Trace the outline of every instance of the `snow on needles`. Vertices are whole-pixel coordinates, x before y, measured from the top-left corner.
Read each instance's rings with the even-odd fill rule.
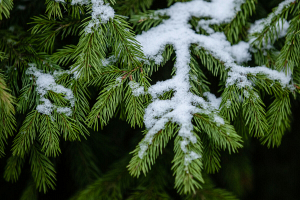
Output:
[[[140,150],[138,154],[141,159],[143,158],[156,133],[160,130],[164,128],[166,123],[170,121],[180,125],[179,135],[182,139],[181,144],[181,149],[185,154],[186,166],[193,160],[201,157],[188,149],[188,144],[197,142],[196,138],[193,133],[192,117],[196,113],[204,113],[212,115],[217,124],[224,124],[224,120],[216,114],[218,109],[219,101],[213,100],[210,95],[206,95],[209,100],[209,102],[198,96],[190,93],[189,73],[190,53],[189,49],[191,44],[197,44],[209,52],[215,57],[224,63],[229,72],[227,82],[227,86],[235,84],[239,87],[251,86],[252,83],[247,79],[247,73],[255,74],[259,73],[266,74],[270,79],[277,80],[285,87],[291,79],[280,72],[271,70],[265,67],[258,67],[252,68],[239,65],[241,63],[250,60],[251,56],[249,52],[250,45],[244,42],[241,42],[233,46],[227,41],[224,33],[216,32],[209,30],[210,36],[197,34],[191,28],[188,22],[192,16],[200,18],[205,17],[211,18],[209,22],[198,24],[206,30],[209,24],[218,24],[230,22],[234,17],[244,0],[213,0],[209,2],[202,0],[195,0],[183,3],[179,2],[166,9],[157,12],[167,15],[171,18],[164,21],[159,25],[135,37],[140,43],[145,56],[150,59],[159,56],[167,44],[172,44],[176,54],[176,64],[175,62],[176,74],[171,79],[157,83],[149,88],[148,92],[153,97],[153,101],[145,110],[144,122],[148,131],[144,139],[140,144]],[[171,90],[175,91],[173,97],[167,100],[162,100],[157,97]]]
[[[91,14],[92,18],[88,25],[86,26],[85,31],[86,33],[90,33],[94,32],[92,30],[93,27],[96,28],[102,23],[106,23],[110,20],[109,19],[114,17],[114,9],[108,4],[104,4],[104,1],[102,0],[91,0],[92,6],[92,12]],[[85,2],[87,1],[82,1]]]
[[[113,8],[107,4],[105,4],[103,0],[72,0],[71,5],[79,4],[82,5],[87,5],[91,3],[92,7],[91,18],[92,16],[92,18],[89,23],[85,28],[85,33],[91,33],[93,32],[92,28],[96,28],[102,23],[107,23],[111,17],[112,18],[113,18],[115,13]],[[63,0],[56,0],[54,1],[63,3],[65,1]]]
[[[286,0],[282,2],[278,5],[278,6],[275,12],[270,14],[268,17],[260,20],[257,20],[254,25],[254,26],[251,27],[249,31],[250,33],[261,32],[265,26],[269,26],[272,20],[272,18],[281,13],[286,6],[293,2],[295,2],[295,0]],[[282,26],[282,24],[280,20],[278,27]]]
[[[279,14],[282,13],[283,9],[291,3],[295,1],[293,0],[285,0],[279,4],[275,12],[270,14],[267,18],[256,20],[251,26],[248,32],[250,36],[250,41],[247,43],[251,44],[252,42],[252,46],[256,45],[259,43],[256,41],[257,37],[255,35],[263,31],[264,27],[270,26],[271,23],[274,17],[275,17]],[[287,33],[287,31],[289,27],[289,21],[288,23],[285,19],[277,21],[275,26],[276,36],[279,38],[285,37]],[[264,38],[263,41],[263,45],[261,49],[265,51],[266,50],[274,48],[271,42],[270,37],[266,42]],[[253,48],[250,48],[250,52],[251,51],[255,53],[257,50]]]
[[[74,108],[75,100],[72,92],[70,89],[66,88],[61,85],[56,84],[54,77],[50,74],[46,74],[39,70],[35,67],[35,64],[31,63],[29,65],[30,67],[26,70],[26,74],[28,75],[32,75],[35,77],[36,89],[36,90],[40,96],[40,101],[44,104],[40,104],[36,107],[37,111],[41,113],[46,115],[50,115],[50,117],[54,109],[59,113],[63,113],[67,115],[67,116],[71,116],[72,112],[71,108],[67,107],[59,107],[52,104],[49,99],[47,99],[44,97],[47,93],[50,90],[56,93],[61,93],[65,95],[64,99],[67,99],[70,103],[72,108],[73,106]]]

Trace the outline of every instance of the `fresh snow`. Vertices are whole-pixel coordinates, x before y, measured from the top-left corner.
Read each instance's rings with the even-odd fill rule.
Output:
[[[85,33],[91,33],[93,32],[92,28],[97,28],[100,24],[105,23],[106,23],[110,20],[109,19],[113,18],[115,13],[113,8],[108,4],[105,4],[103,0],[72,0],[71,5],[77,5],[75,4],[86,5],[90,4],[92,5],[92,9],[91,16],[92,18],[89,23],[85,28]],[[63,0],[55,0],[56,2],[65,3],[65,1]]]
[[[108,4],[105,4],[103,0],[72,0],[71,5],[79,4],[82,5],[92,4],[92,9],[91,16],[92,18],[89,23],[85,28],[85,32],[86,34],[91,33],[93,32],[92,28],[97,28],[100,24],[105,23],[106,23],[110,20],[109,19],[113,18],[115,13],[113,8]],[[62,0],[55,0],[58,2],[65,2]]]
[[[102,0],[91,0],[92,4],[92,12],[91,14],[92,18],[88,25],[86,26],[85,31],[87,33],[93,33],[92,28],[97,28],[100,24],[105,23],[106,23],[110,20],[109,19],[113,18],[115,13],[113,8],[108,4],[104,4],[104,1]]]
[[[231,45],[224,33],[216,32],[209,28],[209,24],[218,24],[230,22],[235,16],[244,0],[213,0],[209,2],[202,0],[195,0],[183,3],[179,2],[166,9],[156,11],[161,15],[166,15],[170,17],[159,25],[135,37],[140,43],[145,56],[149,59],[155,59],[156,64],[160,62],[161,51],[163,52],[165,45],[172,44],[176,54],[176,75],[169,80],[158,82],[150,87],[148,91],[154,100],[145,110],[144,122],[148,131],[145,137],[140,144],[140,150],[138,154],[142,160],[156,133],[165,127],[166,123],[170,121],[180,125],[179,135],[182,139],[181,144],[181,148],[185,155],[185,164],[187,165],[193,160],[202,157],[189,151],[188,144],[197,142],[193,132],[192,118],[194,113],[205,113],[211,115],[218,126],[224,124],[224,119],[217,114],[221,100],[207,93],[206,96],[208,101],[190,92],[190,78],[189,73],[190,69],[189,65],[190,61],[190,49],[191,44],[197,44],[199,48],[202,47],[216,58],[223,62],[228,72],[227,87],[234,84],[241,88],[250,86],[251,88],[252,84],[247,78],[247,74],[264,74],[270,79],[279,81],[283,87],[287,86],[292,78],[286,75],[282,72],[272,70],[264,66],[258,67],[244,67],[239,64],[251,60],[250,47],[249,43],[241,42],[235,45]],[[192,16],[200,18],[207,17],[211,19],[204,21],[200,21],[198,25],[209,33],[209,36],[197,34],[193,31],[188,23]],[[160,100],[159,97],[169,90],[174,90],[174,95],[171,99],[165,100]],[[231,102],[227,102],[228,108]]]
[[[213,94],[208,92],[204,92],[206,93],[203,93],[203,96],[207,97],[208,102],[210,102],[210,104],[213,108],[214,109],[218,110],[220,107],[220,105],[222,100],[221,96],[220,98],[215,98],[217,97]]]
[[[257,37],[254,35],[258,34],[263,31],[264,27],[269,26],[275,16],[281,13],[285,7],[289,5],[291,3],[295,1],[293,0],[285,0],[279,4],[275,12],[270,14],[267,18],[260,19],[255,21],[251,26],[249,30],[248,31],[250,40],[249,40],[248,44],[251,44],[252,46],[259,45],[256,41]],[[276,23],[276,27],[275,29],[277,37],[280,38],[285,37],[287,33],[287,31],[289,27],[289,22],[284,19],[277,21]],[[274,49],[274,47],[269,37],[268,41],[263,40],[261,50],[263,50],[264,54],[266,54],[266,50]],[[250,51],[255,53],[256,51],[257,53],[257,49],[250,47]]]
[[[266,18],[259,20],[256,21],[254,25],[255,26],[252,26],[249,32],[251,33],[258,32],[258,33],[262,31],[265,26],[269,26],[272,21],[273,17],[274,17],[281,13],[285,7],[289,5],[291,3],[296,1],[294,0],[286,0],[282,2],[278,5],[278,6],[275,12],[273,12]],[[281,25],[282,27],[282,22],[280,20],[280,24],[278,24],[278,29]]]
[[[40,70],[37,69],[35,64],[30,62],[29,66],[31,66],[26,70],[26,74],[29,75],[33,75],[35,79],[37,93],[40,95],[40,102],[43,102],[43,104],[40,104],[36,107],[37,111],[41,113],[46,115],[50,115],[50,117],[54,109],[59,113],[63,113],[67,115],[67,116],[71,116],[72,112],[70,108],[66,107],[58,107],[52,104],[49,99],[47,99],[44,97],[47,93],[50,90],[56,93],[61,93],[65,95],[64,99],[67,99],[70,103],[72,108],[73,106],[74,108],[75,100],[72,91],[69,89],[57,84],[53,75],[44,73]]]
[[[263,29],[265,25],[266,18],[258,20],[256,20],[251,26],[248,32],[250,36],[249,37],[250,39],[248,43],[249,45],[254,46],[258,45],[258,42],[256,41],[257,37],[256,38],[255,34],[260,33]],[[275,31],[276,31],[277,38],[281,38],[286,36],[289,26],[289,22],[284,19],[282,20],[280,20],[277,22]],[[263,50],[264,54],[266,54],[266,50],[275,49],[272,43],[271,42],[270,37],[267,42],[266,42],[264,38],[262,42],[262,47],[259,49]],[[249,50],[254,53],[258,51],[257,50],[256,48],[250,47],[250,49]]]

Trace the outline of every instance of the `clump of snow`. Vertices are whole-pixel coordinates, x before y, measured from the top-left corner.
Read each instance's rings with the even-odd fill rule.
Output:
[[[189,74],[190,52],[189,48],[191,44],[198,44],[199,48],[202,47],[216,58],[223,62],[228,72],[227,86],[235,84],[240,88],[252,86],[252,82],[247,79],[247,74],[264,74],[270,79],[279,81],[284,88],[289,84],[291,77],[282,72],[275,71],[267,68],[265,66],[252,68],[239,65],[239,63],[250,61],[251,57],[249,51],[250,45],[244,42],[232,46],[226,38],[225,33],[216,32],[209,30],[210,36],[197,34],[191,28],[188,22],[192,16],[200,18],[206,17],[211,18],[208,22],[199,22],[199,26],[208,30],[208,25],[226,23],[233,19],[241,4],[245,2],[244,0],[213,0],[209,2],[202,0],[195,0],[184,3],[178,2],[166,9],[159,11],[159,13],[170,17],[159,25],[137,36],[136,39],[140,42],[143,51],[146,58],[153,58],[158,55],[163,51],[165,46],[170,44],[173,45],[176,55],[176,61],[175,65],[176,71],[176,75],[169,80],[158,82],[150,87],[148,91],[154,100],[145,110],[144,122],[148,131],[145,137],[140,144],[139,157],[142,159],[157,132],[164,129],[166,122],[172,122],[180,125],[180,129],[178,134],[182,137],[181,149],[185,154],[185,159],[189,161],[191,152],[186,147],[191,143],[196,143],[197,139],[192,132],[193,129],[192,120],[194,113],[203,113],[213,115],[213,121],[219,125],[224,124],[224,120],[216,114],[214,114],[219,107],[221,101],[214,98],[209,94],[205,94],[209,102],[198,96],[191,93],[190,78]],[[173,98],[166,100],[159,100],[159,96],[170,90],[174,91]]]
[[[264,27],[266,26],[266,22],[265,22],[267,18],[263,18],[263,19],[256,20],[250,27],[248,31],[249,34],[252,35],[256,33],[260,33],[262,32]],[[287,35],[287,30],[289,26],[289,22],[284,19],[283,20],[279,20],[276,24],[276,28],[277,34],[279,38],[285,37],[286,33]]]
[[[260,33],[263,31],[264,27],[270,26],[271,22],[274,17],[282,12],[284,8],[293,2],[295,1],[293,0],[285,0],[279,4],[275,12],[270,14],[267,18],[260,19],[255,21],[251,26],[248,32],[250,36],[250,39],[248,43],[254,46],[259,44],[256,41],[257,37],[255,35]],[[289,22],[284,19],[283,19],[276,22],[275,29],[277,38],[281,38],[286,36],[288,28],[289,28]],[[265,39],[263,39],[262,44],[262,48],[260,48],[264,51],[264,55],[266,54],[266,50],[274,49],[274,47],[269,37],[268,41],[265,41]],[[250,51],[255,53],[257,50],[254,48],[250,47]]]
[[[196,17],[207,17],[212,19],[206,20],[203,19],[198,22],[197,30],[200,27],[205,30],[208,34],[211,34],[215,32],[212,28],[209,27],[209,25],[218,25],[224,23],[229,23],[235,16],[235,15],[240,9],[241,4],[245,2],[245,0],[226,0],[228,1],[220,0],[213,0],[210,4],[209,2],[203,3],[203,1],[202,0],[203,9],[201,15]]]
[[[71,5],[80,4],[80,5],[84,5],[89,4],[89,0],[72,0]]]
[[[251,33],[251,34],[256,32],[258,33],[262,31],[265,26],[269,26],[272,21],[272,18],[276,16],[282,12],[284,8],[293,2],[295,2],[295,0],[286,0],[282,2],[281,2],[278,6],[275,12],[271,13],[267,18],[261,19],[256,21],[254,25],[250,28],[249,33]],[[279,29],[281,25],[282,27],[282,22],[280,21],[279,22],[278,27]]]
[[[279,72],[275,70],[270,70],[272,69],[265,67],[267,66],[256,67],[250,68],[252,67],[245,67],[239,66],[233,63],[232,62],[231,70],[228,74],[227,85],[231,85],[235,84],[240,88],[246,87],[247,86],[251,87],[252,85],[251,80],[250,82],[247,78],[247,74],[251,74],[254,75],[258,74],[262,74],[266,75],[269,79],[278,81],[282,86],[283,87],[290,87],[289,82],[290,84],[291,78],[291,74],[287,74],[287,75],[283,72]],[[228,64],[227,67],[229,68]]]
[[[140,84],[133,81],[131,81],[130,80],[129,85],[132,90],[132,92],[134,96],[138,96],[143,94],[145,93],[144,91],[144,87],[140,85]]]
[[[247,90],[243,90],[245,91],[243,92],[245,97],[248,98],[249,98],[250,95],[248,91]]]
[[[72,115],[72,111],[71,108],[67,107],[57,107],[56,111],[59,113],[63,113],[67,115],[67,116],[71,116]]]
[[[217,126],[224,125],[225,123],[223,118],[217,115],[214,115],[214,122],[216,122]]]
[[[101,19],[101,23],[107,23],[109,19],[114,17],[114,12],[113,8],[108,5],[110,4],[104,4],[103,0],[91,0],[92,2],[92,19],[94,19],[95,20],[100,18]]]
[[[208,100],[209,101],[211,106],[216,110],[217,110],[221,107],[220,106],[222,100],[221,96],[220,98],[215,98],[217,97],[213,94],[208,92],[203,93],[203,96],[206,96]]]
[[[193,151],[192,151],[186,156],[185,157],[184,164],[185,166],[189,165],[192,161],[202,157],[202,156],[198,154]]]
[[[54,106],[53,105],[50,101],[50,100],[43,98],[41,98],[40,101],[45,103],[43,104],[39,104],[36,108],[36,110],[40,113],[47,115],[51,115]]]
[[[115,13],[113,8],[108,4],[105,4],[103,0],[72,0],[71,5],[79,4],[82,5],[92,4],[92,9],[91,16],[92,18],[88,25],[85,28],[85,33],[91,33],[93,32],[92,28],[96,28],[100,26],[100,24],[105,23],[106,23],[110,20],[109,19],[113,18]],[[56,0],[59,1],[63,1],[61,0]]]
[[[232,56],[238,64],[239,64],[250,61],[251,59],[251,55],[249,51],[250,45],[249,43],[242,41],[241,40],[238,44],[234,45],[231,46],[231,50],[230,52]]]
[[[40,95],[40,101],[44,103],[39,105],[36,107],[37,111],[43,114],[50,115],[55,108],[59,113],[64,113],[69,116],[73,113],[72,112],[70,108],[64,107],[57,107],[51,103],[49,99],[47,99],[44,97],[47,93],[50,90],[56,93],[61,93],[65,95],[64,98],[68,100],[72,106],[70,107],[74,107],[75,101],[75,99],[71,90],[62,86],[57,84],[53,75],[44,73],[40,70],[37,69],[35,64],[31,63],[29,65],[30,67],[26,70],[26,74],[29,75],[33,75],[35,80],[37,93]]]
[[[261,32],[265,26],[265,24],[266,18],[258,20],[257,20],[251,25],[249,30],[248,31],[248,32],[250,36],[250,40],[249,40],[248,44],[257,45],[257,42],[254,41],[258,38],[254,35]],[[281,38],[286,36],[288,28],[289,28],[289,22],[284,19],[283,20],[279,20],[276,24],[276,28],[275,29],[277,37],[277,38]],[[271,42],[270,37],[267,42],[263,39],[263,44],[261,49],[265,51],[265,50],[274,49],[274,47],[272,43]],[[249,50],[252,52],[256,52],[257,50],[253,48],[249,47],[251,48]]]
[[[91,16],[92,18],[88,25],[86,26],[85,31],[87,33],[93,33],[92,28],[97,28],[100,24],[105,23],[106,23],[110,20],[109,19],[113,18],[115,13],[113,8],[108,4],[105,4],[103,0],[91,0],[92,6],[92,11]],[[84,3],[77,2],[80,4],[86,4],[87,1],[81,1]]]

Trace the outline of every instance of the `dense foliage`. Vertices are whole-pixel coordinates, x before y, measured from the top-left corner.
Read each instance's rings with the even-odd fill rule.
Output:
[[[284,134],[290,127],[292,115],[290,102],[298,96],[300,79],[299,58],[300,5],[298,0],[272,1],[273,12],[263,9],[262,3],[256,0],[195,0],[191,1],[170,0],[163,2],[151,0],[68,0],[24,1],[0,0],[0,158],[6,161],[4,180],[18,183],[21,177],[23,192],[20,199],[45,199],[52,190],[67,190],[65,198],[84,199],[237,199],[236,195],[242,196],[243,190],[230,187],[236,194],[215,187],[210,175],[219,171],[221,167],[221,151],[227,151],[231,154],[249,148],[252,136],[268,147],[280,146]],[[249,175],[251,170],[245,154],[236,173],[243,168]],[[229,173],[225,179],[231,180]]]

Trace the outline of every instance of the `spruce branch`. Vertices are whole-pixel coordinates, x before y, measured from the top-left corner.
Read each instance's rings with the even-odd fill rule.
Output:
[[[64,5],[56,1],[52,0],[46,0],[45,5],[46,3],[46,13],[47,13],[49,20],[51,17],[56,18],[56,17],[60,19],[63,18],[62,12],[60,6],[60,5]]]
[[[124,17],[123,17],[116,15],[113,20],[107,23],[108,27],[107,27],[110,32],[110,37],[108,37],[108,42],[111,44],[114,55],[120,62],[119,64],[122,66],[126,66],[128,69],[132,69],[141,65],[140,59],[144,59],[144,55],[141,50],[141,46],[138,43],[134,36],[135,36],[128,22],[125,21]]]
[[[245,122],[249,127],[249,131],[250,135],[254,135],[255,137],[259,137],[264,136],[265,133],[267,129],[267,123],[265,111],[263,107],[264,107],[264,103],[263,102],[259,96],[256,91],[251,88],[248,88],[244,90],[243,94],[244,100],[242,104],[243,114],[246,122]]]
[[[268,42],[274,43],[274,42],[278,37],[278,29],[280,29],[283,27],[279,27],[279,21],[281,21],[283,25],[283,20],[288,18],[289,13],[293,13],[298,12],[299,8],[299,3],[296,1],[285,1],[281,3],[283,4],[279,4],[278,8],[274,10],[262,24],[264,26],[263,29],[258,32],[254,32],[253,34],[256,38],[252,41],[252,45],[259,47],[257,48],[262,48],[263,46],[268,44]]]
[[[284,94],[284,95],[276,97],[275,99],[269,107],[267,113],[267,120],[269,123],[268,131],[266,135],[262,138],[261,139],[262,144],[267,144],[268,147],[272,147],[276,146],[278,147],[281,143],[282,137],[286,131],[287,130],[289,129],[290,125],[291,110],[290,99],[288,94]]]
[[[241,105],[239,94],[239,90],[237,86],[236,85],[232,85],[230,86],[225,88],[222,94],[222,99],[220,107],[221,108],[220,111],[221,115],[225,117],[227,120],[232,121],[235,119]]]
[[[246,35],[247,34],[243,33],[243,29],[245,26],[248,19],[255,11],[257,0],[246,0],[245,3],[244,3],[241,5],[240,10],[235,16],[233,20],[225,26],[224,30],[225,34],[226,35],[229,42],[233,43],[237,43],[240,39],[239,35],[242,34],[242,35]]]
[[[31,29],[31,34],[33,35],[33,39],[34,43],[43,44],[38,47],[41,51],[52,52],[54,48],[54,45],[56,37],[60,34],[61,34],[61,39],[63,39],[69,35],[76,35],[80,31],[79,27],[80,23],[80,19],[78,19],[70,17],[66,17],[61,20],[61,21],[53,19],[49,19],[45,16],[41,15],[42,16],[33,17],[33,22],[29,23],[34,25]]]
[[[117,0],[117,2],[115,8],[117,12],[118,13],[122,15],[128,16],[131,15],[136,14],[142,11],[144,12],[148,9],[149,9],[153,2],[153,0]]]
[[[151,167],[155,162],[159,154],[162,154],[163,150],[166,146],[168,142],[178,130],[177,125],[174,124],[169,122],[170,123],[167,123],[164,129],[159,131],[155,136],[153,139],[152,145],[150,145],[146,151],[146,153],[145,157],[141,159],[139,155],[140,150],[143,143],[143,141],[136,147],[134,151],[130,153],[134,155],[133,156],[129,163],[127,167],[129,171],[130,174],[135,177],[139,177],[142,171],[144,175],[151,169]]]
[[[87,119],[87,123],[90,128],[93,124],[94,129],[98,130],[99,126],[99,122],[100,123],[100,127],[103,128],[103,126],[107,125],[109,119],[112,118],[117,108],[117,107],[122,100],[124,95],[123,92],[123,82],[122,78],[117,79],[116,81],[117,76],[108,83],[106,85],[103,90],[102,90]]]
[[[37,133],[39,133],[40,126],[38,125],[40,120],[41,115],[37,110],[33,110],[29,113],[28,113],[20,129],[18,134],[15,137],[13,143],[12,151],[14,156],[17,156],[24,157],[25,154],[28,153],[31,148],[34,141],[36,139]]]
[[[138,126],[141,127],[143,126],[143,122],[144,110],[145,109],[143,103],[144,105],[145,100],[144,99],[145,97],[140,96],[136,96],[131,93],[133,93],[132,89],[128,86],[124,96],[125,109],[127,121],[131,124],[132,127]]]
[[[130,21],[133,25],[134,29],[137,34],[141,34],[143,30],[144,31],[148,31],[150,28],[158,26],[159,24],[163,22],[163,20],[168,18],[168,16],[167,16],[155,11],[143,11],[145,12],[134,15],[131,16]]]
[[[298,54],[298,53],[300,49],[300,41],[299,43],[300,37],[300,23],[299,21],[300,11],[298,11],[296,16],[290,21],[290,27],[289,27],[285,43],[283,47],[280,52],[279,56],[277,57],[276,64],[276,68],[279,70],[283,70],[287,73],[289,73],[293,72],[294,68],[299,66],[297,66],[300,61]]]
[[[19,176],[20,176],[23,165],[24,165],[25,159],[24,157],[15,156],[11,155],[7,161],[7,162],[4,173],[4,179],[7,181],[15,182],[17,181]]]
[[[0,124],[1,122],[0,131],[0,157],[1,157],[5,154],[4,151],[4,147],[6,143],[6,138],[7,140],[8,136],[12,136],[15,130],[16,125],[15,114],[15,109],[14,107],[15,103],[15,99],[10,93],[10,91],[7,86],[4,80],[4,77],[0,70]]]
[[[242,147],[242,142],[241,138],[235,131],[234,127],[227,122],[223,124],[219,124],[216,122],[211,120],[211,119],[212,118],[205,114],[194,114],[194,121],[196,125],[194,128],[198,133],[205,132],[208,136],[209,139],[213,142],[215,146],[219,147],[221,149],[230,151],[229,152],[229,153],[233,152],[233,153],[237,152],[237,149]]]
[[[45,115],[41,115],[40,119],[39,120],[40,125],[39,134],[39,139],[41,143],[42,147],[41,151],[45,152],[45,156],[50,157],[50,156],[57,157],[60,152],[61,154],[61,150],[59,146],[59,137],[61,133],[59,131],[58,125],[55,123],[51,116]]]
[[[106,39],[102,33],[102,32],[106,32],[106,31],[105,27],[101,26],[100,26],[97,31],[90,33],[85,34],[85,32],[81,30],[81,36],[78,43],[76,48],[74,54],[77,58],[75,63],[74,66],[76,66],[76,71],[78,72],[79,76],[78,78],[89,81],[94,75],[96,73],[99,71],[99,66],[103,66],[102,61],[105,57],[106,48],[104,44],[106,44]],[[86,22],[87,26],[88,22]]]
[[[211,71],[214,76],[220,76],[221,80],[226,81],[227,75],[225,67],[223,62],[213,56],[210,52],[206,50],[202,47],[199,48],[196,44],[192,50],[193,54],[199,59],[203,66],[207,68],[210,72]]]
[[[218,172],[221,167],[220,150],[220,148],[215,146],[214,142],[207,136],[209,135],[205,135],[201,136],[203,143],[203,165],[204,165],[203,167],[206,172],[210,174],[210,173],[212,174]]]
[[[202,187],[200,183],[204,183],[203,177],[201,172],[203,168],[203,161],[201,156],[195,157],[190,154],[191,160],[187,159],[186,153],[182,151],[182,138],[178,135],[177,135],[174,142],[175,143],[174,148],[175,155],[172,164],[173,162],[172,170],[174,171],[175,179],[175,187],[179,194],[185,194],[194,193],[198,189]],[[193,144],[194,143],[189,143],[186,147],[188,151],[193,152],[197,155],[203,155],[203,149],[202,144],[199,137],[194,133],[195,137],[197,138],[197,142]]]
[[[69,64],[69,62],[74,61],[80,52],[76,52],[78,53],[76,55],[75,53],[77,46],[73,45],[67,45],[62,48],[64,49],[57,49],[57,51],[52,54],[51,57],[52,60],[59,65],[63,65],[62,66]]]
[[[195,94],[201,96],[203,96],[203,93],[209,91],[209,87],[208,85],[210,84],[207,79],[195,57],[192,56],[191,59],[190,65],[191,69],[190,73],[191,77],[191,91]]]
[[[9,18],[10,16],[10,10],[12,10],[13,6],[13,1],[11,0],[2,0],[0,3],[0,20],[4,19],[2,18],[2,14],[3,14],[5,18]]]
[[[40,193],[41,191],[45,193],[47,192],[49,188],[51,189],[55,189],[55,183],[56,179],[55,174],[56,173],[53,165],[47,156],[44,155],[41,151],[41,147],[36,143],[32,146],[30,154],[30,161],[32,176],[34,180],[36,185],[36,190],[37,188]]]

